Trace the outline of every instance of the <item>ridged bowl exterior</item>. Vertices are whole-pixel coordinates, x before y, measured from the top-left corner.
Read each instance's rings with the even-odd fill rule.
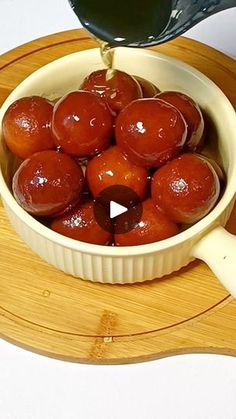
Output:
[[[192,253],[192,248],[198,241],[200,236],[204,236],[204,232],[198,236],[194,236],[180,245],[178,244],[170,249],[160,250],[154,251],[144,255],[130,256],[113,256],[95,255],[85,252],[64,247],[50,240],[39,234],[18,218],[8,205],[4,201],[4,206],[10,221],[18,234],[29,247],[43,259],[52,265],[70,275],[95,282],[121,284],[140,282],[162,277],[178,270],[193,260]],[[232,210],[233,204],[231,204],[223,214],[217,224],[225,225],[229,217]]]

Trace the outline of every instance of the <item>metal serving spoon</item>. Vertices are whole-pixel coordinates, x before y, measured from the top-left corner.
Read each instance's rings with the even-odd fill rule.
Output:
[[[154,45],[166,42],[182,34],[201,21],[214,14],[229,8],[236,7],[236,0],[141,0],[69,0],[71,6],[85,28],[96,37],[107,42],[112,46],[125,45],[125,46],[142,47]]]

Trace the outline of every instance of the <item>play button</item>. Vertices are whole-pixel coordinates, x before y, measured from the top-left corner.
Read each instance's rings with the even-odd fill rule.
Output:
[[[104,189],[97,197],[94,203],[94,216],[99,225],[105,230],[113,233],[122,234],[132,230],[140,221],[142,214],[142,205],[138,196],[132,189],[122,185],[116,185]]]
[[[128,210],[128,208],[123,206],[116,202],[112,201],[110,203],[110,217],[111,219],[115,218],[120,215],[126,213]]]

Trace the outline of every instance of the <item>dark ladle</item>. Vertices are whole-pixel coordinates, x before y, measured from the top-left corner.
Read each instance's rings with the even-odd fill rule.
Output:
[[[107,42],[112,46],[117,46],[121,45],[137,47],[142,47],[154,45],[166,42],[182,34],[201,21],[214,14],[226,9],[236,7],[236,0],[147,0],[143,1],[131,0],[69,0],[71,6],[85,28],[96,37]]]

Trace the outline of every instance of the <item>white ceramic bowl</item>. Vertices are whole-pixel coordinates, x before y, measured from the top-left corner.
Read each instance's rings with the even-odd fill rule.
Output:
[[[236,246],[236,238],[225,231],[222,226],[226,224],[234,205],[236,188],[236,119],[235,112],[229,101],[218,87],[198,71],[176,60],[157,53],[139,49],[129,49],[121,48],[116,51],[115,66],[131,74],[143,77],[155,83],[163,90],[180,90],[192,96],[210,117],[215,126],[215,132],[210,135],[210,148],[214,149],[215,157],[222,162],[227,178],[227,185],[221,200],[209,215],[187,230],[172,238],[156,243],[132,247],[109,247],[88,244],[61,236],[38,222],[18,205],[11,193],[10,180],[14,161],[2,143],[2,151],[0,181],[0,190],[4,206],[11,222],[17,232],[28,245],[46,261],[69,274],[88,280],[106,283],[129,283],[140,282],[163,276],[177,270],[186,265],[196,257],[206,261],[229,291],[236,297],[236,260],[235,256]],[[102,67],[99,50],[95,49],[72,54],[43,67],[31,75],[12,92],[3,105],[0,112],[0,122],[8,106],[18,98],[31,95],[41,95],[51,99],[57,98],[72,90],[76,90],[85,76],[91,72]]]

